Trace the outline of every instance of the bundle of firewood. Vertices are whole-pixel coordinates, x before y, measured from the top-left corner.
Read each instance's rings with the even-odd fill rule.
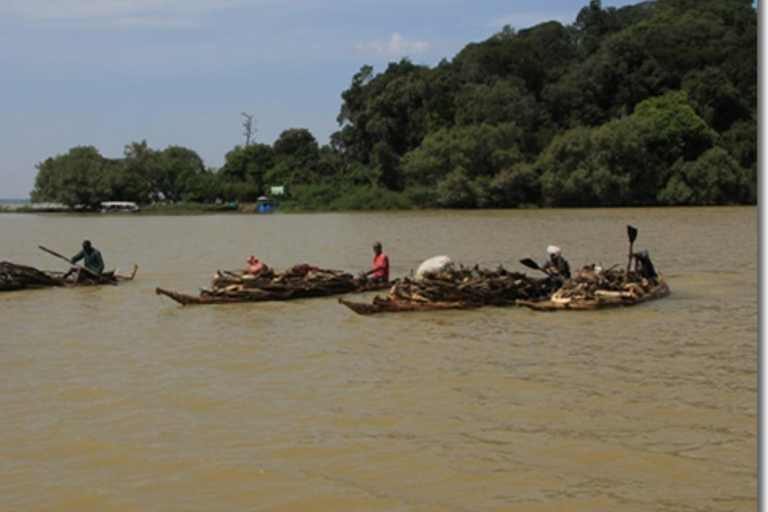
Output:
[[[43,271],[27,266],[20,265],[5,261],[0,262],[0,290],[4,291],[21,289],[33,287],[56,286],[61,286],[64,284],[62,279],[51,275]]]
[[[599,295],[612,294],[642,296],[650,290],[654,284],[631,271],[627,274],[624,269],[617,269],[616,266],[607,269],[603,269],[595,265],[588,265],[574,272],[571,279],[565,281],[560,289],[556,291],[555,298],[582,298],[591,299]]]
[[[244,273],[225,271],[218,271],[214,276],[212,283],[212,289],[202,291],[206,294],[217,295],[237,295],[241,294],[261,298],[271,295],[281,299],[300,297],[307,297],[324,294],[341,293],[356,290],[361,284],[359,280],[350,274],[342,271],[316,268],[306,265],[296,265],[281,272],[277,273],[270,269],[266,272],[255,276]]]
[[[502,266],[496,270],[482,269],[476,266],[470,269],[462,267],[425,274],[417,279],[404,279],[395,284],[390,291],[389,298],[396,301],[427,303],[438,302],[462,302],[476,304],[503,306],[514,305],[517,299],[538,299],[547,293],[542,279],[531,278],[522,273],[506,271]]]

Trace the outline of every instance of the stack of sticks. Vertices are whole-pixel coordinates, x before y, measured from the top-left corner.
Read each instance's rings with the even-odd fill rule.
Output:
[[[350,274],[342,271],[316,268],[305,265],[296,265],[281,272],[277,273],[271,270],[256,276],[230,271],[219,271],[214,275],[211,288],[202,290],[201,295],[217,296],[240,297],[256,300],[264,300],[271,299],[280,300],[338,294],[354,291],[362,285],[361,281]]]
[[[66,283],[61,278],[35,268],[4,261],[0,263],[0,291],[6,291],[33,288],[57,286],[62,286]]]
[[[603,269],[595,265],[590,265],[577,270],[570,280],[565,281],[562,287],[553,294],[553,299],[593,299],[599,295],[607,295],[624,296],[638,298],[649,292],[654,284],[631,271],[627,274],[624,269],[620,269],[615,266],[607,269]]]
[[[529,300],[537,300],[548,295],[546,280],[528,277],[525,273],[511,272],[500,266],[497,270],[482,269],[476,266],[470,269],[462,267],[425,274],[417,279],[404,279],[396,283],[391,289],[388,297],[391,301],[425,303],[459,303],[500,306],[512,306],[518,299]]]

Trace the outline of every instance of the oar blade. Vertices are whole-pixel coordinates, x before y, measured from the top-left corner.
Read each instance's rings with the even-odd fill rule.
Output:
[[[634,227],[630,225],[627,225],[627,231],[628,237],[631,243],[635,241],[637,237],[638,232],[637,228]]]
[[[520,259],[520,263],[527,267],[531,268],[532,269],[541,270],[540,266],[532,259],[530,258]]]

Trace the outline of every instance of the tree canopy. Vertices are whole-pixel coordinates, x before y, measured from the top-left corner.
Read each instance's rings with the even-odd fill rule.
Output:
[[[228,152],[221,169],[207,169],[195,151],[175,145],[162,150],[150,149],[145,141],[128,144],[123,159],[104,159],[94,147],[79,147],[40,163],[32,199],[89,205],[105,199],[151,201],[252,201],[275,185],[285,187],[288,199],[305,208],[438,207],[598,206],[756,203],[757,197],[757,12],[751,0],[654,0],[615,9],[592,0],[578,12],[570,26],[552,20],[520,31],[508,26],[484,41],[468,43],[457,55],[432,67],[401,59],[377,74],[370,65],[363,65],[340,96],[339,128],[322,147],[307,128],[288,128],[271,144],[253,142],[253,117],[245,113],[246,141]]]

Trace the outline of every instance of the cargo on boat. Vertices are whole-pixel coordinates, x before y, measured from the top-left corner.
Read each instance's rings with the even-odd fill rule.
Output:
[[[371,303],[356,302],[340,299],[339,302],[358,314],[368,315],[377,313],[394,312],[429,311],[451,309],[473,309],[485,306],[513,306],[520,300],[536,300],[548,297],[550,292],[548,283],[546,279],[530,277],[523,273],[506,271],[502,266],[495,270],[475,268],[453,267],[433,272],[427,272],[414,279],[404,279],[398,282],[391,288],[387,297],[375,297]]]
[[[278,273],[271,270],[255,276],[240,272],[224,271],[217,271],[213,278],[210,288],[202,289],[198,295],[189,295],[157,287],[156,294],[166,296],[183,305],[204,304],[217,304],[289,300],[316,297],[322,297],[371,290],[379,290],[389,288],[392,283],[371,281],[355,277],[349,273],[337,270],[322,269],[304,264],[300,264]]]
[[[561,287],[552,292],[552,281],[547,278],[534,278],[515,272],[508,272],[500,267],[498,271],[479,270],[449,270],[428,274],[418,279],[404,279],[393,286],[386,298],[376,296],[371,303],[354,302],[342,298],[339,302],[360,315],[394,312],[429,311],[451,309],[473,309],[485,306],[520,306],[539,311],[574,310],[590,310],[633,305],[667,296],[670,290],[662,275],[656,280],[645,279],[634,272],[627,274],[624,270],[604,269],[594,265],[590,265],[576,271],[571,279],[566,280]]]
[[[627,273],[623,270],[603,270],[595,266],[589,266],[581,269],[547,300],[541,301],[519,300],[517,305],[539,311],[578,310],[592,310],[631,306],[652,300],[665,297],[670,294],[670,290],[661,272],[656,279],[646,279],[633,272]]]
[[[33,267],[2,261],[0,265],[0,291],[9,291],[50,287],[72,287],[102,285],[108,284],[113,285],[134,279],[138,268],[135,264],[130,275],[122,275],[114,271],[105,272],[94,276],[84,272],[77,278],[77,274],[68,275],[60,272],[39,270]]]

